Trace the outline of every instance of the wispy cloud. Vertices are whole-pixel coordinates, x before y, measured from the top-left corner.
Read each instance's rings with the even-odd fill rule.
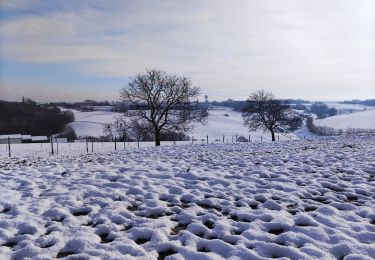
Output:
[[[223,1],[168,1],[110,1],[52,1],[48,4],[44,1],[21,1],[15,5],[7,1],[2,2],[3,12],[15,13],[0,24],[1,46],[1,58],[20,62],[62,64],[68,65],[84,74],[111,77],[128,77],[147,68],[155,67],[165,69],[174,73],[189,75],[197,85],[201,85],[208,93],[218,98],[225,95],[232,97],[244,97],[252,90],[265,87],[280,96],[296,96],[308,98],[341,98],[358,97],[359,91],[364,96],[375,97],[375,57],[375,5],[373,1],[334,0],[330,1]]]

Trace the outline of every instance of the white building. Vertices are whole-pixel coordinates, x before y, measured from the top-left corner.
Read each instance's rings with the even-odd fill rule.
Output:
[[[13,134],[9,135],[0,135],[0,144],[7,144],[8,142],[8,137],[10,141],[10,143],[14,144],[15,143],[22,143],[41,142],[48,142],[48,140],[47,136],[36,136],[26,135],[16,134]]]

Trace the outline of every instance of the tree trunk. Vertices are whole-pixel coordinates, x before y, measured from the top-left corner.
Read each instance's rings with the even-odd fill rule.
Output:
[[[155,131],[155,146],[160,146],[160,131]]]
[[[275,133],[272,129],[271,131],[270,129],[272,137],[272,141],[275,141]]]

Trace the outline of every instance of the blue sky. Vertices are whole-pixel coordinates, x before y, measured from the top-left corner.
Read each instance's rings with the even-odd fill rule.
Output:
[[[189,76],[195,85],[202,87],[202,96],[208,94],[210,99],[222,100],[227,98],[244,99],[254,90],[266,89],[283,98],[300,98],[320,100],[331,100],[375,98],[375,0],[318,0],[314,1],[306,0],[256,0],[148,1],[83,1],[1,0],[0,8],[0,99],[19,100],[24,95],[41,101],[58,100],[76,101],[84,99],[117,100],[119,90],[131,76],[148,68],[159,68],[174,74]]]

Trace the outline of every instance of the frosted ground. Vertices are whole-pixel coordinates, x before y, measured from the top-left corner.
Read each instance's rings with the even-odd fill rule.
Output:
[[[0,163],[0,259],[21,259],[25,257],[32,259],[49,259],[54,257],[72,259],[263,259],[271,258],[294,259],[375,259],[375,135],[319,139],[312,141],[294,141],[270,143],[252,143],[168,146],[125,150],[95,154],[74,154],[55,156],[30,156],[22,158],[1,158]]]

